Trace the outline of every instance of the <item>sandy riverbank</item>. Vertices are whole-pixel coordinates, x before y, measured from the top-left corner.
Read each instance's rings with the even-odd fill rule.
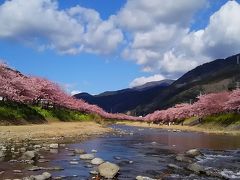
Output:
[[[190,126],[172,125],[171,126],[165,125],[161,125],[153,124],[149,125],[148,123],[144,122],[138,122],[122,121],[124,122],[119,122],[116,124],[122,124],[130,126],[142,127],[153,128],[157,128],[171,130],[178,130],[185,131],[200,132],[207,133],[220,134],[224,134],[235,135],[239,136],[240,135],[240,131],[238,130],[229,130],[222,127],[216,128],[217,127],[212,127]]]
[[[111,131],[111,129],[98,124],[94,122],[56,122],[52,123],[38,125],[34,125],[12,126],[0,126],[0,142],[13,141],[22,141],[26,140],[37,141],[66,141],[71,140],[71,141],[75,140],[75,141],[84,139],[85,138],[92,136],[100,135]]]

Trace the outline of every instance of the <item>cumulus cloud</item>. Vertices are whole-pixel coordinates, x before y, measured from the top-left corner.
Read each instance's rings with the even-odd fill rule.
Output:
[[[104,21],[101,19],[99,13],[94,10],[85,8],[78,6],[64,10],[60,10],[58,4],[57,0],[27,0],[27,4],[25,0],[13,0],[9,1],[5,1],[0,7],[0,20],[1,24],[0,33],[0,38],[15,40],[34,46],[41,50],[49,49],[53,49],[61,53],[68,54],[75,54],[83,52],[90,52],[106,54],[115,50],[123,38],[122,31],[115,26],[111,19]]]
[[[230,1],[225,4],[221,9],[213,14],[210,19],[209,25],[205,29],[197,30],[199,31],[189,33],[183,40],[183,44],[190,48],[191,51],[196,54],[202,54],[208,57],[215,58],[220,58],[239,53],[240,49],[240,25],[238,21],[240,18],[240,4],[235,1]]]
[[[161,74],[168,76],[173,73],[175,75],[186,71],[196,66],[197,64],[184,50],[180,44],[182,40],[189,32],[189,27],[193,19],[193,15],[207,4],[205,0],[200,0],[193,4],[191,0],[173,1],[175,0],[161,0],[157,1],[153,0],[129,0],[125,6],[121,10],[117,16],[119,24],[130,32],[131,38],[129,39],[127,47],[123,50],[122,54],[125,59],[133,60],[138,64],[142,66],[143,71],[150,72],[154,72],[161,71]]]
[[[129,85],[131,87],[135,87],[143,85],[149,82],[164,80],[165,78],[165,77],[159,74],[157,74],[152,76],[146,77],[140,77],[133,80]]]
[[[240,4],[236,1],[228,1],[217,11],[212,14],[206,27],[193,31],[191,28],[196,13],[203,8],[207,8],[209,0],[198,0],[193,3],[192,0],[127,0],[126,4],[115,14],[112,15],[106,20],[101,19],[100,14],[95,10],[78,6],[72,7],[68,9],[60,9],[57,0],[27,0],[13,0],[5,1],[0,7],[0,20],[1,24],[0,33],[0,39],[8,39],[26,43],[31,46],[35,46],[39,50],[43,51],[47,49],[51,49],[61,53],[74,55],[83,52],[102,54],[107,54],[117,51],[124,59],[131,60],[142,67],[142,71],[160,74],[169,78],[175,78],[198,65],[216,58],[222,58],[240,52],[240,25],[238,22],[240,18]]]

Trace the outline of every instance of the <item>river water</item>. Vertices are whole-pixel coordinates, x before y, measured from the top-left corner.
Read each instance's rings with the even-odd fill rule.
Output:
[[[177,161],[175,158],[177,154],[182,153],[190,149],[199,148],[204,155],[196,159],[196,162],[208,169],[214,169],[225,178],[234,179],[240,179],[240,136],[219,135],[190,132],[173,131],[160,129],[143,128],[118,125],[114,125],[112,128],[121,133],[108,134],[101,137],[93,138],[81,143],[71,144],[67,144],[67,148],[61,148],[58,152],[46,153],[44,154],[45,158],[50,159],[50,162],[36,165],[45,167],[60,166],[65,170],[50,172],[55,177],[65,177],[65,179],[84,180],[91,179],[89,172],[96,169],[96,167],[92,167],[88,162],[79,160],[79,155],[73,156],[69,156],[69,149],[81,148],[88,152],[93,150],[97,150],[96,157],[99,157],[107,161],[118,164],[121,168],[117,179],[122,180],[134,180],[138,175],[159,179],[221,179],[217,177],[211,177],[204,175],[198,175],[186,169],[187,163]],[[25,166],[9,165],[9,162],[0,162],[0,169],[6,170],[5,175],[1,178],[13,177],[10,172],[13,168],[17,168],[23,171],[22,175],[39,174],[44,171],[34,172],[28,172]],[[173,169],[168,166],[170,164],[177,165],[181,169]],[[76,160],[80,164],[72,165],[68,162]],[[15,175],[16,177],[20,177],[20,175]]]

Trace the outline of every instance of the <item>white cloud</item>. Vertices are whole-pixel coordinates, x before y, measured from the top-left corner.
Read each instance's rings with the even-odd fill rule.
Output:
[[[118,22],[121,26],[126,28],[131,31],[144,31],[153,29],[156,25],[161,24],[177,24],[181,26],[186,26],[191,20],[192,16],[199,8],[204,6],[207,0],[198,0],[193,3],[192,0],[183,0],[179,1],[173,0],[128,0],[125,6],[121,10],[118,15]]]
[[[135,87],[143,85],[149,82],[164,80],[165,78],[165,77],[159,74],[154,75],[149,77],[143,77],[145,76],[137,78],[132,81],[129,85],[131,87]]]
[[[193,4],[191,0],[174,1],[176,0],[136,0],[129,0],[125,6],[121,10],[117,16],[119,25],[124,28],[131,34],[131,38],[129,38],[127,47],[123,50],[122,54],[125,59],[129,59],[134,61],[142,67],[143,71],[148,72],[157,72],[159,71],[166,76],[170,74],[178,74],[186,71],[196,66],[198,63],[190,56],[185,51],[180,45],[184,37],[189,33],[189,29],[193,16],[196,12],[207,4],[205,0],[200,0]]]
[[[139,0],[129,0],[125,7],[119,13],[119,23],[128,30],[132,36],[129,39],[128,44],[122,53],[123,57],[134,61],[142,67],[143,71],[150,72],[160,72],[165,76],[173,78],[201,64],[216,58],[223,58],[240,52],[240,25],[238,22],[240,18],[240,4],[236,1],[228,1],[217,11],[211,15],[209,23],[204,29],[200,29],[196,31],[191,31],[190,27],[194,17],[193,15],[200,9],[207,6],[206,1],[197,1],[197,4],[193,4],[191,0],[177,1],[170,0],[170,1],[161,0],[157,1]],[[127,15],[132,15],[127,17]]]
[[[115,50],[123,38],[122,32],[114,24],[111,19],[104,21],[101,19],[98,12],[94,10],[85,8],[78,6],[65,10],[60,10],[58,4],[57,0],[27,0],[27,4],[25,0],[12,0],[10,1],[5,1],[0,7],[0,20],[1,24],[0,33],[0,39],[2,38],[16,40],[32,46],[37,46],[37,49],[41,50],[50,49],[54,49],[61,53],[70,54],[75,54],[83,52],[81,51],[107,54]]]
[[[183,44],[190,48],[193,53],[200,54],[204,55],[211,58],[221,58],[235,54],[239,53],[240,49],[240,26],[239,22],[240,16],[240,4],[235,1],[230,1],[225,4],[221,9],[213,14],[210,19],[209,25],[204,29],[194,32],[192,32],[187,36],[183,39]]]
[[[78,94],[82,92],[78,90],[73,90],[73,92],[72,90],[70,94],[73,95],[71,96]]]
[[[236,1],[228,1],[216,12],[212,15],[207,26],[202,29],[191,31],[191,24],[194,20],[194,15],[203,8],[206,8],[209,0],[198,0],[194,2],[191,0],[127,0],[126,4],[117,13],[112,15],[106,20],[102,20],[99,13],[95,10],[77,6],[67,9],[60,9],[57,0],[27,0],[13,0],[5,1],[0,7],[0,39],[7,39],[19,41],[31,46],[35,46],[39,51],[43,51],[47,49],[51,49],[63,54],[77,54],[84,52],[103,54],[108,54],[114,52],[119,46],[123,49],[120,53],[124,59],[128,59],[133,61],[141,67],[143,71],[161,74],[167,77],[174,78],[198,65],[213,59],[225,57],[240,52],[240,23],[238,22],[240,18],[240,4]]]

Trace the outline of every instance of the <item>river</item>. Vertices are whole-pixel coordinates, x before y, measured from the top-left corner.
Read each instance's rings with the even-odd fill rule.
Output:
[[[119,176],[115,179],[124,180],[134,180],[138,175],[159,179],[219,179],[221,178],[207,176],[203,174],[196,174],[186,169],[187,163],[181,162],[176,160],[176,156],[190,149],[197,148],[203,153],[203,156],[197,157],[196,162],[208,169],[214,169],[225,178],[240,179],[240,136],[219,135],[190,132],[186,132],[158,129],[132,127],[121,125],[114,125],[112,126],[118,133],[109,134],[99,137],[90,139],[84,142],[73,144],[67,144],[66,148],[61,148],[57,151],[50,153],[44,153],[45,158],[51,161],[47,163],[38,163],[37,166],[51,167],[55,166],[59,166],[65,170],[50,172],[55,177],[65,177],[65,179],[82,180],[91,179],[89,172],[97,168],[90,165],[88,162],[79,160],[79,155],[73,156],[69,156],[69,150],[79,148],[83,149],[88,152],[97,149],[96,156],[108,161],[118,164],[120,168]],[[13,177],[19,178],[24,175],[37,174],[41,173],[43,171],[35,172],[30,172],[26,170],[26,166],[14,164],[9,166],[9,162],[3,162],[0,163],[0,168],[5,170],[4,178]],[[22,169],[22,175],[11,175],[10,171],[17,168]],[[181,168],[179,169],[169,167],[169,164],[173,164]],[[79,164],[72,165],[68,163],[71,161],[77,161]]]

